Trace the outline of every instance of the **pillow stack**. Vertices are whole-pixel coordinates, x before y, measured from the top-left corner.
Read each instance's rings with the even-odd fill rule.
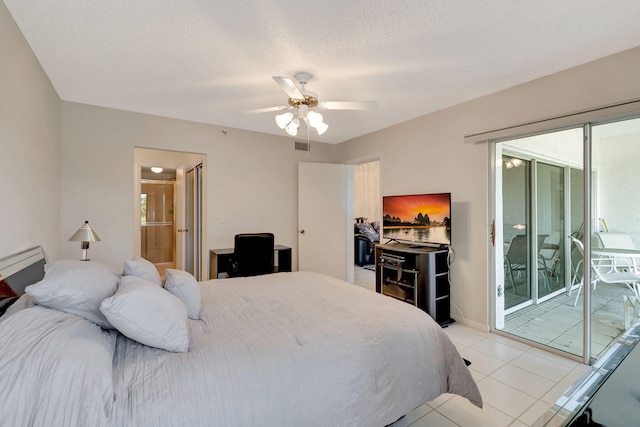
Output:
[[[104,265],[90,261],[62,260],[48,266],[43,280],[25,288],[25,292],[33,298],[37,304],[46,307],[80,316],[95,323],[100,326],[107,329],[112,327],[100,310],[101,302],[115,293],[121,276]]]
[[[131,260],[125,260],[123,276],[135,276],[149,281],[159,286],[162,286],[162,280],[154,264],[147,260],[141,257],[136,256]]]
[[[189,347],[189,334],[187,309],[179,299],[148,280],[134,276],[123,276],[116,294],[102,301],[100,308],[102,312],[118,331],[129,338],[146,345],[174,352],[187,352]]]
[[[187,309],[189,318],[196,320],[198,320],[200,311],[201,301],[201,297],[200,288],[195,278],[189,273],[185,271],[172,269],[167,269],[165,272],[165,283],[164,285],[166,290],[177,297],[183,302]]]
[[[187,272],[173,269],[166,269],[165,289],[162,288],[162,280],[155,266],[145,258],[135,257],[125,262],[123,275],[115,273],[106,266],[90,261],[61,260],[48,265],[43,280],[26,288],[26,293],[32,297],[37,304],[83,317],[106,329],[115,328],[124,335],[142,344],[174,352],[187,352],[189,347],[189,331],[188,318],[199,319],[201,298],[199,285],[193,276]]]

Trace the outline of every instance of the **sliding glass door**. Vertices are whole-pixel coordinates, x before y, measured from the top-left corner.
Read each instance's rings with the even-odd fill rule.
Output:
[[[611,280],[601,273],[640,272],[640,198],[635,196],[640,185],[640,168],[636,167],[640,154],[640,118],[606,123],[586,123],[576,128],[515,139],[494,141],[495,165],[494,184],[495,241],[494,252],[494,287],[495,329],[592,361],[598,359],[635,320],[633,304],[638,291],[633,283]]]
[[[564,283],[562,279],[564,275],[564,237],[566,232],[565,227],[565,196],[567,192],[565,185],[565,166],[553,165],[536,161],[536,197],[534,207],[536,211],[536,217],[537,253],[538,269],[537,294],[538,300],[542,300],[564,288]]]
[[[529,305],[532,298],[531,277],[532,266],[531,261],[531,254],[530,217],[530,170],[531,166],[529,161],[507,155],[502,155],[503,176],[502,185],[502,231],[503,235],[505,284],[504,301],[504,309],[509,313],[524,305]]]
[[[569,235],[574,228],[573,222],[581,221],[582,205],[576,206],[576,201],[582,201],[582,196],[573,193],[581,186],[575,180],[582,182],[582,128],[566,130],[496,143],[496,157],[499,153],[501,170],[496,181],[496,203],[501,229],[500,243],[503,253],[500,258],[496,255],[496,270],[502,270],[504,296],[502,308],[496,303],[496,328],[519,337],[575,354],[582,354],[582,335],[575,331],[581,328],[582,316],[581,306],[573,306],[569,292],[571,288],[571,268]]]
[[[633,322],[637,321],[634,299],[637,295],[632,282],[626,281],[628,272],[640,273],[640,199],[637,195],[640,184],[640,169],[637,164],[640,157],[640,119],[634,119],[593,125],[591,130],[592,160],[596,172],[592,180],[593,187],[597,189],[597,197],[594,197],[593,224],[591,233],[585,233],[590,239],[590,247],[592,292],[590,296],[591,338],[591,357],[597,359]],[[608,273],[605,278],[597,273]]]

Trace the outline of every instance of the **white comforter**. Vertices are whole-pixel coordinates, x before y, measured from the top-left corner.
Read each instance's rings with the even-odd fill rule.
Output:
[[[104,332],[84,319],[42,308],[25,309],[0,324],[0,398],[12,406],[0,410],[0,420],[17,419],[19,425],[210,426],[384,426],[444,392],[460,394],[481,405],[479,392],[459,354],[439,326],[421,311],[409,305],[323,275],[303,272],[202,282],[203,304],[200,321],[191,321],[191,344],[189,353],[171,353],[141,345],[114,332]],[[20,336],[8,337],[10,329],[23,325]],[[23,361],[24,355],[39,354]]]
[[[0,426],[109,426],[107,414],[111,412],[113,400],[112,364],[117,331],[104,331],[94,323],[77,316],[41,307],[33,307],[16,312],[0,324]]]

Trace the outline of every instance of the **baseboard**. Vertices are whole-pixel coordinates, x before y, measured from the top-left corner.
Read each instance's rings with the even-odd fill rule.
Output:
[[[455,320],[455,322],[462,324],[476,330],[488,333],[490,332],[490,329],[488,325],[477,322],[467,319],[461,319],[457,316],[452,315],[451,317]]]

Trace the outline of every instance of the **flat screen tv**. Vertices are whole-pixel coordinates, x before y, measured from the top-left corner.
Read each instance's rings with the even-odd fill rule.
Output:
[[[451,193],[446,193],[432,194],[383,196],[383,237],[389,239],[404,243],[429,246],[436,245],[444,245],[449,246],[451,242]]]

